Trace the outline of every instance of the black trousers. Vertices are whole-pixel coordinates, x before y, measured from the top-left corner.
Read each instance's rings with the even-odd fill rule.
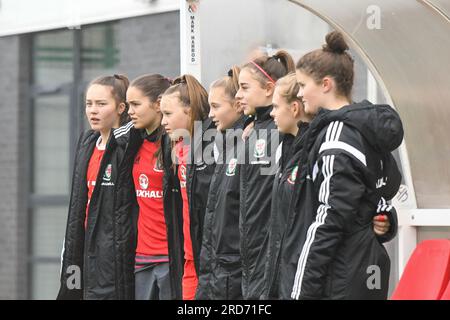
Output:
[[[160,263],[156,264],[146,267],[141,270],[135,272],[135,300],[170,300],[171,298],[170,273],[169,275],[169,262],[165,263]]]

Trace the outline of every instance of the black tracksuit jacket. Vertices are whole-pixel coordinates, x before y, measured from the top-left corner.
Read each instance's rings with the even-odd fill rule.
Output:
[[[269,233],[266,239],[265,247],[267,248],[264,292],[260,299],[268,299],[273,300],[280,299],[279,291],[280,259],[281,242],[283,241],[286,225],[286,220],[294,211],[298,209],[298,193],[300,185],[296,183],[300,165],[299,161],[304,141],[309,125],[306,123],[299,123],[299,132],[295,138],[290,135],[286,135],[280,147],[282,147],[282,152],[279,169],[275,177],[274,186],[272,196],[272,209],[269,227]],[[382,236],[377,236],[380,242],[386,242],[392,240],[396,235],[398,226],[396,213],[394,208],[391,206],[382,207],[381,205],[377,209],[377,214],[382,212],[388,215],[390,223],[390,227],[387,233]]]
[[[199,283],[195,299],[220,300],[231,300],[242,299],[242,291],[241,287],[242,277],[242,269],[240,253],[239,220],[239,205],[240,201],[239,190],[239,167],[237,163],[238,154],[243,146],[242,131],[246,117],[242,116],[232,127],[233,131],[218,133],[215,141],[218,153],[214,172],[211,182],[204,221],[203,237],[200,260]]]
[[[398,114],[388,105],[373,105],[367,101],[357,104],[353,104],[334,111],[321,109],[306,133],[298,163],[299,168],[294,195],[297,207],[287,215],[285,234],[281,242],[279,278],[279,294],[281,299],[387,299],[390,263],[386,250],[373,231],[373,217],[381,211],[388,211],[392,208],[385,203],[397,193],[401,180],[401,176],[391,152],[401,144],[403,137],[403,127]]]
[[[240,169],[240,218],[239,225],[240,233],[242,268],[242,291],[244,299],[258,299],[263,289],[265,264],[257,263],[259,254],[264,254],[263,245],[264,239],[267,233],[271,207],[271,196],[274,178],[277,167],[275,160],[276,150],[280,141],[280,136],[270,115],[273,106],[257,107],[254,122],[254,128],[245,142],[244,162],[240,159]]]
[[[203,232],[203,225],[210,183],[215,168],[214,151],[214,138],[216,131],[214,123],[208,118],[202,121],[202,125],[195,129],[194,138],[189,142],[191,146],[189,157],[189,162],[187,165],[186,189],[188,200],[190,220],[190,231],[195,268],[198,276],[200,267],[200,254]],[[174,240],[173,246],[181,250],[182,255],[175,255],[173,259],[177,259],[174,264],[182,266],[181,274],[183,274],[184,266],[184,247],[183,226],[183,203],[181,193],[176,195],[175,199],[169,197],[168,201],[172,203],[170,210],[175,210],[174,215],[178,217],[181,230],[181,236]],[[179,193],[178,166],[174,165],[172,170],[175,170],[173,177],[174,181],[168,181],[172,186],[175,182]]]
[[[135,227],[137,211],[133,205],[135,195],[127,191],[129,187],[125,172],[130,168],[119,168],[125,153],[126,146],[115,139],[112,131],[108,142],[100,166],[95,188],[90,201],[87,231],[84,226],[88,194],[86,177],[89,161],[100,133],[89,130],[81,135],[77,147],[73,173],[71,194],[62,260],[60,287],[57,299],[134,299],[134,249],[136,245],[136,232]],[[74,266],[81,270],[81,287],[73,287]],[[111,174],[104,174],[107,168],[111,169]]]

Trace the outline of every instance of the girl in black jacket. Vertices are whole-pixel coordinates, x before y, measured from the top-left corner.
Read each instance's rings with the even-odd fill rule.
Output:
[[[287,217],[296,210],[295,193],[299,189],[296,182],[300,167],[299,158],[301,153],[305,135],[312,117],[305,113],[302,101],[297,96],[299,89],[295,73],[291,73],[277,81],[273,99],[273,110],[271,114],[280,132],[284,134],[284,138],[278,149],[277,156],[279,166],[275,177],[272,195],[272,209],[269,228],[269,234],[266,240],[267,253],[263,299],[278,299],[280,248],[286,226]],[[387,241],[395,237],[396,227],[396,216],[390,217],[394,224],[391,228],[389,220],[382,222],[377,221],[382,217],[378,215],[374,217],[374,231],[379,237],[380,241]]]
[[[373,231],[372,220],[382,197],[383,209],[390,207],[384,201],[392,198],[398,190],[401,177],[391,152],[401,144],[403,137],[402,123],[397,113],[390,107],[385,105],[375,106],[366,101],[358,104],[351,104],[351,93],[354,75],[353,60],[347,52],[348,47],[339,31],[327,34],[325,46],[302,57],[297,64],[297,79],[300,86],[299,95],[305,107],[306,113],[314,116],[304,140],[298,163],[300,167],[296,182],[299,189],[297,198],[298,206],[287,218],[285,236],[281,244],[280,283],[280,294],[282,298],[303,299],[387,299],[390,266],[389,258],[385,249]]]
[[[264,249],[266,253],[265,259],[259,263],[265,263],[264,286],[264,290],[261,294],[261,299],[278,299],[278,289],[277,285],[278,281],[279,249],[286,225],[286,217],[292,208],[292,200],[294,189],[299,167],[297,155],[301,149],[302,145],[302,139],[308,127],[309,117],[305,114],[302,102],[297,98],[298,88],[295,73],[291,73],[277,81],[277,85],[273,97],[273,109],[270,115],[273,117],[278,130],[283,134],[283,140],[277,150],[277,158],[278,168],[274,178],[272,194],[271,215],[269,225],[269,232],[265,240]]]
[[[81,135],[77,145],[72,182],[71,194],[65,239],[62,256],[60,287],[57,299],[133,299],[134,287],[129,281],[133,276],[133,267],[128,260],[127,251],[129,244],[121,240],[132,237],[131,220],[125,219],[125,223],[119,223],[122,206],[113,201],[118,191],[115,186],[119,175],[118,167],[123,154],[112,134],[112,128],[116,128],[128,121],[126,98],[128,80],[125,76],[116,75],[101,77],[91,82],[86,92],[86,113],[91,129]]]
[[[239,88],[236,97],[243,109],[245,115],[251,116],[247,124],[254,127],[245,138],[245,150],[240,156],[243,160],[239,160],[240,180],[240,233],[242,269],[242,291],[244,299],[259,299],[263,288],[264,268],[265,264],[257,263],[258,259],[264,260],[265,256],[257,257],[266,253],[262,251],[264,238],[267,233],[271,204],[271,194],[273,183],[273,177],[276,169],[275,154],[280,138],[270,113],[272,109],[272,98],[276,81],[290,72],[294,72],[294,63],[290,55],[284,51],[280,51],[272,56],[262,56],[244,65],[239,76]]]
[[[245,120],[242,109],[235,98],[238,88],[239,67],[233,67],[227,76],[213,82],[210,88],[209,95],[210,111],[209,116],[215,124],[218,132],[215,139],[216,151],[216,166],[211,180],[204,223],[203,237],[200,260],[199,282],[196,299],[206,299],[231,300],[242,299],[241,281],[242,275],[242,267],[240,255],[239,216],[239,186],[238,153],[243,143],[241,138]]]
[[[194,77],[189,75],[184,75],[174,80],[173,85],[163,94],[161,102],[161,110],[163,115],[162,124],[172,141],[174,166],[180,184],[182,200],[182,239],[175,245],[184,251],[184,255],[176,265],[184,263],[184,267],[182,283],[183,300],[194,300],[198,282],[199,261],[203,227],[203,223],[210,182],[215,163],[213,153],[213,138],[216,131],[213,123],[208,117],[209,112],[208,95],[206,91]],[[173,213],[178,216],[180,212]],[[179,255],[173,258],[178,259]]]

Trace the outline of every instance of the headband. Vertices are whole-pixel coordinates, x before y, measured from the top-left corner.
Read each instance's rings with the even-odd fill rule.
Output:
[[[258,70],[262,72],[272,83],[276,83],[275,82],[271,76],[270,78],[270,75],[261,67],[255,62],[254,61],[250,61],[254,66],[258,68]]]

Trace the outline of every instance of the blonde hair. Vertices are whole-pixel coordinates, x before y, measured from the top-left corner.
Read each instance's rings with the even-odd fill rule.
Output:
[[[236,100],[235,97],[239,89],[239,78],[240,68],[237,66],[233,66],[229,71],[227,76],[221,78],[215,81],[210,85],[210,89],[215,88],[224,88],[225,93],[229,99],[229,100],[233,102]]]
[[[196,78],[192,75],[186,74],[179,77],[173,80],[173,84],[164,92],[163,96],[167,96],[173,94],[178,94],[178,97],[182,104],[187,107],[190,107],[191,111],[191,121],[189,130],[192,135],[194,131],[194,125],[195,121],[201,121],[205,120],[208,116],[209,112],[208,93]]]
[[[279,79],[276,83],[276,85],[279,90],[279,94],[289,103],[295,102],[296,101],[300,103],[302,103],[301,99],[298,97],[298,93],[300,88],[298,83],[296,77],[295,73],[289,73],[289,74]]]

